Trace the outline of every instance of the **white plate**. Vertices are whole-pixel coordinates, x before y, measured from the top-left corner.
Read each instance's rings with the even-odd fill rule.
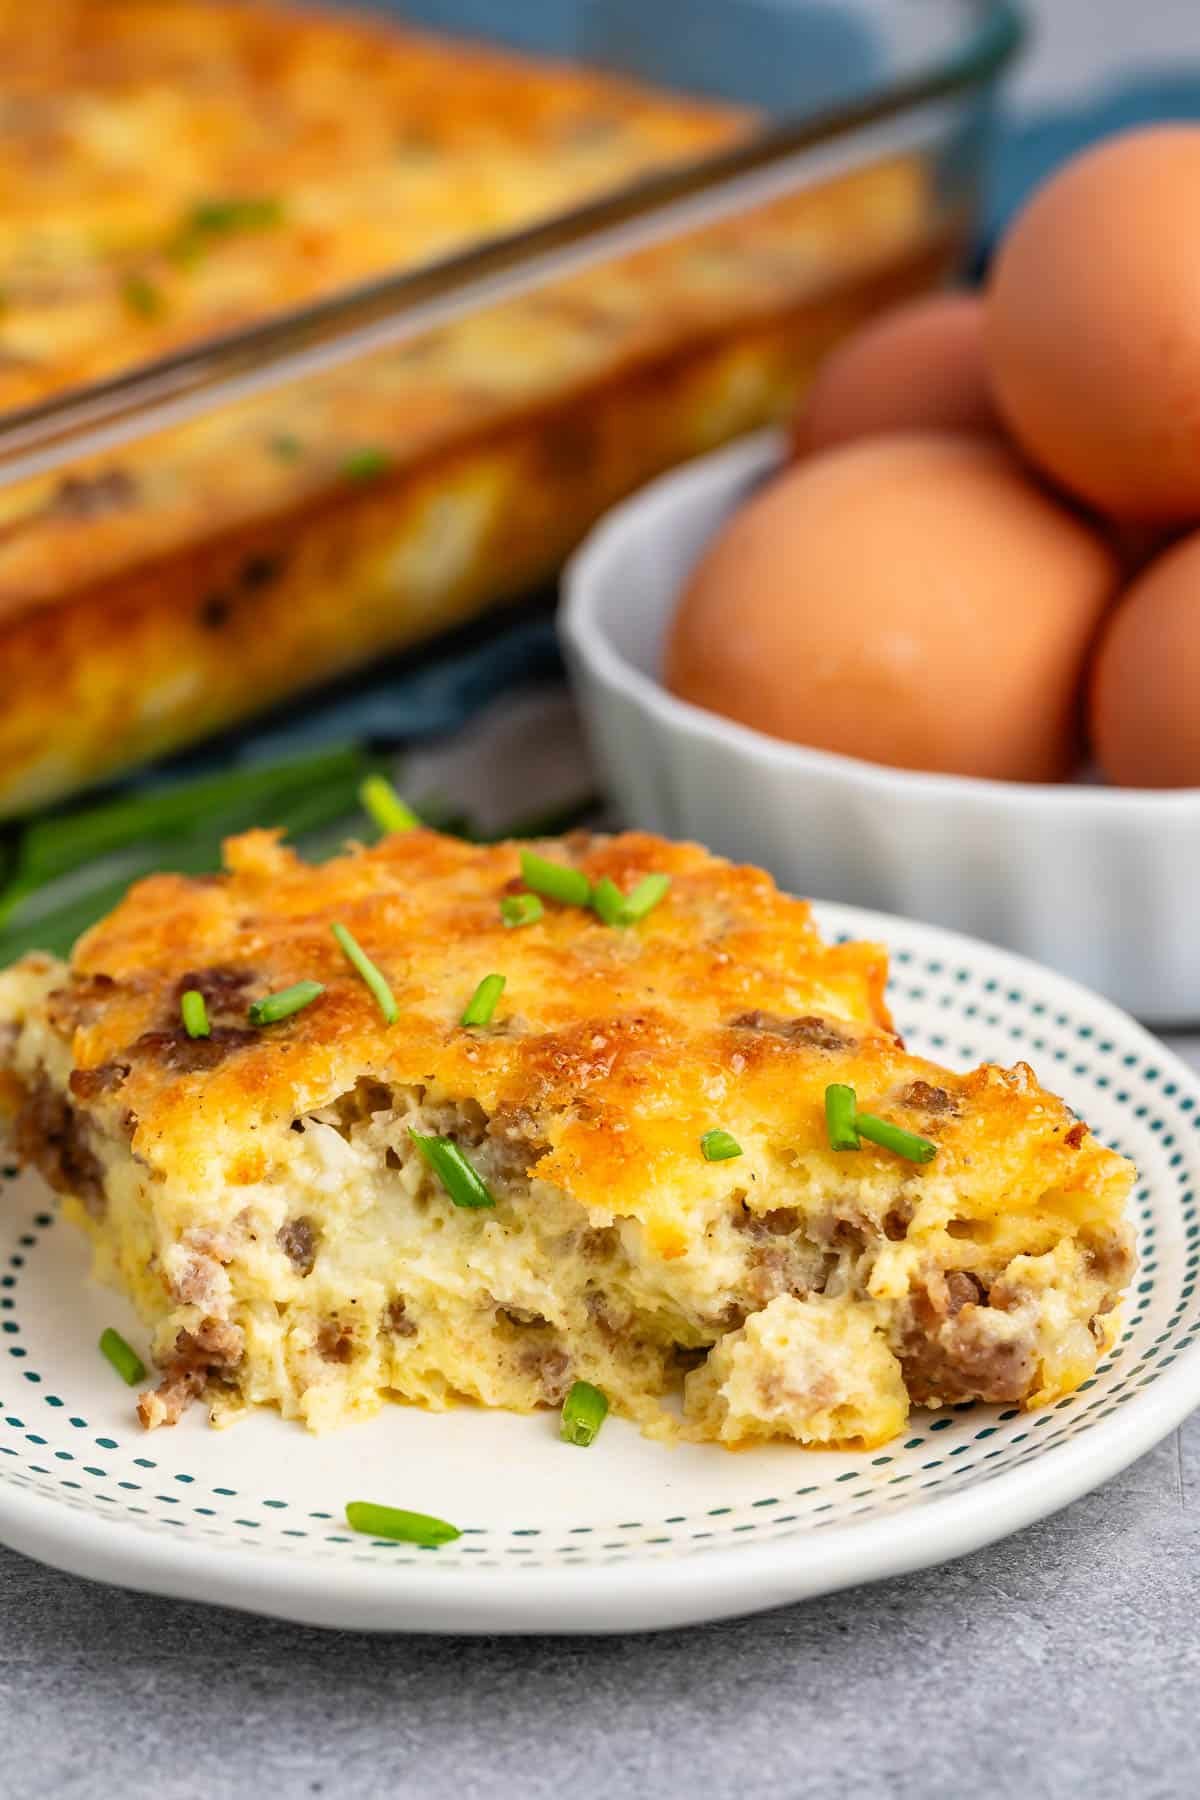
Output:
[[[1024,961],[941,931],[846,908],[819,908],[829,932],[885,939],[893,953],[892,1005],[912,1047],[954,1065],[1028,1058],[1107,1141],[1134,1157],[1143,1173],[1136,1200],[1142,1259],[1115,1350],[1081,1391],[1036,1414],[978,1406],[915,1415],[904,1438],[869,1455],[810,1452],[782,1445],[742,1453],[652,1445],[614,1419],[589,1451],[560,1444],[553,1415],[521,1418],[466,1409],[438,1416],[396,1406],[376,1420],[319,1440],[266,1414],[219,1433],[192,1416],[174,1431],[140,1434],[131,1399],[94,1347],[106,1323],[143,1338],[123,1302],[85,1281],[85,1251],[32,1176],[4,1180],[0,1256],[0,1535],[11,1547],[86,1576],[329,1626],[446,1631],[599,1631],[675,1625],[742,1613],[942,1561],[1000,1537],[1072,1500],[1145,1452],[1200,1402],[1200,1208],[1200,1082],[1149,1036],[1104,1001]],[[344,1527],[343,1505],[359,1497],[436,1513],[466,1528],[460,1541],[434,1551],[372,1541]]]

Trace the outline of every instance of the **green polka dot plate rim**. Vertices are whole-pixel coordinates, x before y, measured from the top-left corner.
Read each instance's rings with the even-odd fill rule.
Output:
[[[841,1454],[775,1444],[733,1455],[718,1448],[654,1444],[615,1418],[586,1452],[559,1441],[554,1414],[526,1418],[465,1408],[437,1415],[401,1406],[320,1438],[264,1412],[217,1432],[197,1412],[174,1429],[142,1434],[127,1390],[95,1349],[101,1329],[113,1324],[141,1349],[145,1337],[123,1300],[87,1279],[87,1250],[39,1181],[0,1160],[0,1539],[18,1550],[84,1576],[332,1627],[463,1632],[589,1632],[674,1626],[744,1613],[944,1561],[1010,1533],[1079,1497],[1151,1448],[1200,1401],[1200,1081],[1159,1043],[1105,1000],[1022,959],[940,930],[832,904],[816,909],[829,935],[882,940],[892,953],[891,1006],[911,1048],[954,1067],[1025,1060],[1141,1172],[1133,1203],[1141,1258],[1113,1348],[1081,1390],[1036,1412],[974,1405],[914,1415],[904,1436],[872,1452]],[[433,1550],[351,1532],[343,1511],[350,1499],[372,1500],[452,1519],[463,1536]]]

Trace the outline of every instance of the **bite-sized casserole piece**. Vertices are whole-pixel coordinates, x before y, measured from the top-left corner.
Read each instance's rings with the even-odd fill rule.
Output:
[[[295,692],[427,637],[545,580],[611,502],[670,465],[785,412],[826,346],[870,312],[936,280],[952,262],[962,222],[943,216],[926,164],[908,155],[850,171],[732,218],[183,424],[0,492],[0,816],[18,812],[236,722]],[[43,8],[0,1],[0,414],[128,369],[372,278],[429,263],[731,142],[752,125],[744,112],[646,89],[622,79],[347,16],[202,0],[65,0]]]
[[[35,1162],[94,1241],[98,1273],[130,1294],[151,1332],[162,1382],[139,1403],[146,1424],[170,1423],[201,1392],[218,1423],[261,1403],[322,1429],[399,1398],[438,1408],[464,1399],[521,1411],[555,1404],[582,1378],[650,1435],[877,1445],[901,1430],[910,1406],[978,1399],[1036,1405],[1079,1384],[1097,1363],[1131,1267],[1131,1234],[1122,1212],[1134,1172],[1021,1065],[957,1075],[905,1053],[888,1017],[881,947],[822,943],[805,904],[780,894],[766,874],[643,834],[542,843],[539,853],[627,893],[651,874],[670,877],[665,896],[633,925],[551,899],[524,925],[518,846],[479,847],[420,830],[311,868],[263,831],[230,841],[225,877],[151,877],[80,941],[69,967],[32,955],[0,977],[1,1087],[20,1153]],[[933,1158],[920,1164],[866,1141],[850,1152],[832,1149],[824,1101],[831,1083],[852,1086],[859,1107],[925,1140]],[[250,1004],[308,979],[325,991],[278,1024],[252,1025]],[[334,935],[344,925],[395,998],[392,1024]],[[504,991],[485,1025],[460,1020],[485,975],[504,974]],[[210,1036],[189,1037],[179,1015],[185,991],[205,996]],[[429,1155],[433,1139],[450,1144],[460,1183]]]

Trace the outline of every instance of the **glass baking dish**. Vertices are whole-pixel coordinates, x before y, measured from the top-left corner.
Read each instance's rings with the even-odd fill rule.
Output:
[[[357,267],[352,285],[312,283],[299,305],[251,304],[233,328],[176,342],[158,323],[164,296],[213,279],[226,255],[253,289],[256,260],[289,256],[287,296],[306,285],[305,245],[269,195],[197,194],[150,276],[122,249],[104,275],[163,355],[123,361],[125,333],[98,334],[80,380],[57,382],[21,350],[21,298],[38,292],[36,258],[0,289],[0,397],[45,388],[0,415],[0,818],[13,818],[195,743],[493,610],[544,583],[603,509],[666,467],[785,413],[827,345],[874,309],[953,276],[972,237],[993,84],[1021,36],[1008,0],[532,0],[502,10],[493,0],[414,0],[374,11],[450,41],[407,115],[400,109],[375,212],[329,219],[353,264],[376,223],[382,243],[436,194],[445,138],[469,127],[467,87],[486,124],[471,145],[470,180],[489,194],[488,229],[418,232],[403,266]],[[154,16],[232,18],[237,0],[138,0],[137,30]],[[584,67],[584,79],[488,59],[459,39]],[[44,128],[39,104],[9,87],[8,126],[19,134]],[[27,227],[44,262],[58,214]],[[444,166],[456,203],[468,186],[462,159]],[[333,32],[350,13],[296,16]],[[361,41],[360,92],[374,79]],[[42,339],[54,345],[54,318],[38,317]],[[308,82],[333,65],[317,54]]]

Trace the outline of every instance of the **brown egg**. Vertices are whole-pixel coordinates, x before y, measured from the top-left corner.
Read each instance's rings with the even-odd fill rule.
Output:
[[[684,699],[784,739],[902,767],[1026,781],[1050,781],[1066,775],[1076,759],[1082,676],[1090,642],[1118,581],[1118,561],[1102,538],[1032,483],[1013,454],[995,442],[932,434],[866,439],[790,468],[736,513],[706,551],[681,598],[664,657],[667,686]]]
[[[822,364],[797,413],[792,436],[797,455],[804,455],[863,437],[901,431],[926,429],[983,433],[1000,431],[999,421],[990,397],[983,347],[983,302],[973,295],[948,293],[913,301],[870,322],[835,348]]]
[[[1039,192],[1015,223],[997,257],[988,289],[986,332],[992,387],[999,409],[1026,453],[1054,478],[1093,505],[1123,519],[1158,523],[1200,517],[1200,238],[1195,227],[1200,186],[1200,126],[1175,124],[1119,136],[1074,159]]]
[[[1179,527],[1148,526],[1100,519],[1096,521],[1098,527],[1106,532],[1123,567],[1125,583],[1131,582],[1182,535]]]
[[[1200,786],[1200,532],[1180,541],[1146,569],[1126,593],[1106,624],[1095,660],[1090,687],[1090,728],[1096,756],[1109,779],[1123,786],[1154,788]]]

